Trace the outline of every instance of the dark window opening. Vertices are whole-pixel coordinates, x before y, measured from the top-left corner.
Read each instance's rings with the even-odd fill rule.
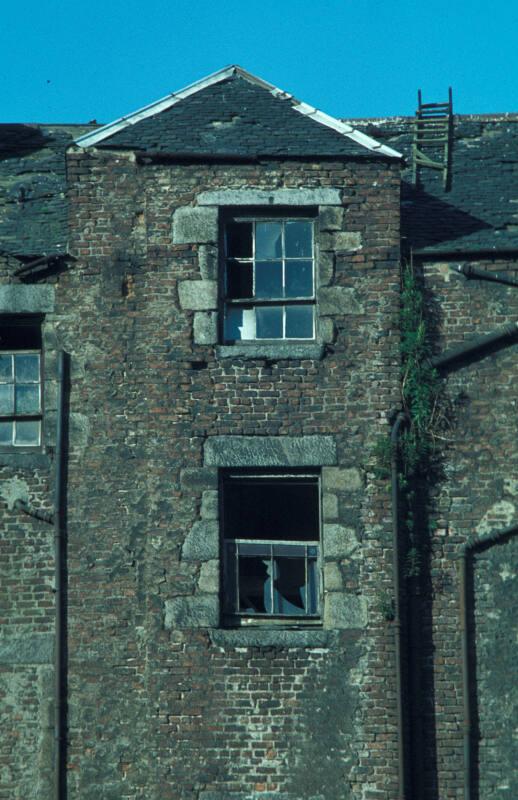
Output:
[[[299,471],[288,474],[273,471],[268,473],[247,472],[225,474],[223,480],[224,607],[227,621],[239,624],[245,618],[277,618],[282,621],[291,618],[319,619],[320,573],[319,564],[320,544],[319,478],[317,473]]]
[[[0,325],[0,447],[38,447],[41,443],[42,415],[41,346],[41,321],[32,318],[2,318]]]

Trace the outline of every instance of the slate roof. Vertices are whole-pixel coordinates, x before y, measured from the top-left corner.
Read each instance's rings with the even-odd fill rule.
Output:
[[[400,154],[345,124],[317,110],[235,65],[226,68],[136,112],[120,119],[77,141],[78,145],[114,148],[126,148],[154,153],[234,156],[245,157],[268,156],[341,156],[357,158],[400,158]]]
[[[406,241],[416,252],[437,253],[442,251],[456,253],[479,251],[518,250],[518,114],[456,116],[453,122],[453,140],[451,154],[451,187],[444,190],[441,172],[432,169],[420,168],[417,186],[412,183],[411,166],[412,118],[390,118],[379,120],[353,120],[352,124],[403,153],[407,160],[403,174],[402,195],[402,233]]]
[[[29,257],[67,252],[67,213],[65,193],[66,184],[65,163],[65,149],[72,144],[75,137],[92,129],[92,126],[78,125],[52,125],[0,124],[0,251]]]

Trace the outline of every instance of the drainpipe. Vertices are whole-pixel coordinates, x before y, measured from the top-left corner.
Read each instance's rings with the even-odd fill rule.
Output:
[[[402,653],[401,637],[400,594],[400,564],[399,543],[400,539],[399,516],[398,440],[402,425],[408,420],[404,412],[399,412],[393,424],[390,437],[391,447],[391,496],[393,571],[394,601],[394,618],[393,622],[395,643],[396,689],[397,724],[398,754],[398,777],[399,783],[398,800],[406,800],[406,775],[403,706]]]
[[[66,629],[64,617],[63,577],[64,559],[63,501],[64,495],[64,422],[65,400],[64,386],[65,370],[65,352],[59,351],[58,358],[57,423],[56,428],[54,506],[53,513],[35,509],[22,499],[16,500],[14,507],[30,517],[52,524],[54,529],[54,571],[55,614],[54,693],[54,736],[55,740],[54,757],[54,800],[65,800],[66,774],[66,666],[65,643]]]
[[[473,554],[478,550],[486,549],[518,534],[518,525],[515,525],[490,535],[477,538],[465,543],[462,549],[460,557],[460,574],[459,597],[462,667],[464,729],[463,736],[464,770],[464,800],[471,800],[471,794],[472,750],[471,746],[472,736],[472,726],[470,698],[471,694],[471,678],[469,666],[469,639],[467,613],[468,599],[468,593],[467,578],[469,562]]]
[[[65,375],[65,353],[61,350],[58,354],[58,376],[57,411],[54,498],[54,552],[55,574],[55,639],[54,702],[54,732],[55,736],[54,759],[54,800],[64,800],[66,783],[66,700],[65,696],[66,688],[65,633],[63,583],[64,551],[63,509],[64,489],[64,421],[65,399],[64,383]]]
[[[431,359],[430,363],[434,367],[443,367],[454,361],[490,345],[505,339],[513,339],[518,333],[518,320],[499,328],[489,334],[477,337],[463,344],[447,350],[442,354]]]
[[[511,278],[505,273],[499,272],[494,272],[476,267],[470,264],[463,264],[452,267],[454,270],[464,275],[465,277],[483,280],[504,284],[511,286],[518,287],[518,281]]]

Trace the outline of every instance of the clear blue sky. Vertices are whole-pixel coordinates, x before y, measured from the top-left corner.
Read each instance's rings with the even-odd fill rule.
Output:
[[[454,109],[459,113],[518,112],[518,0],[397,0],[160,0],[91,0],[84,2],[61,0],[26,0],[18,3],[4,1],[0,24],[1,122],[108,122],[234,62],[335,117],[356,117],[414,114],[417,88],[422,87],[425,101],[445,101],[449,84],[454,88]]]

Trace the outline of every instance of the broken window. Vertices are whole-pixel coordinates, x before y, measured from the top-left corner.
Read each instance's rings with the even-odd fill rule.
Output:
[[[228,342],[243,340],[309,340],[315,337],[315,287],[314,218],[258,218],[235,217],[225,225],[224,246],[224,339]]]
[[[320,572],[319,475],[311,472],[296,472],[288,474],[274,471],[227,473],[223,479],[223,499],[224,605],[227,621],[239,624],[246,618],[277,618],[281,621],[290,618],[319,619]]]
[[[42,414],[41,381],[41,324],[32,320],[13,318],[4,318],[0,323],[0,447],[30,447],[39,446],[41,442]]]

